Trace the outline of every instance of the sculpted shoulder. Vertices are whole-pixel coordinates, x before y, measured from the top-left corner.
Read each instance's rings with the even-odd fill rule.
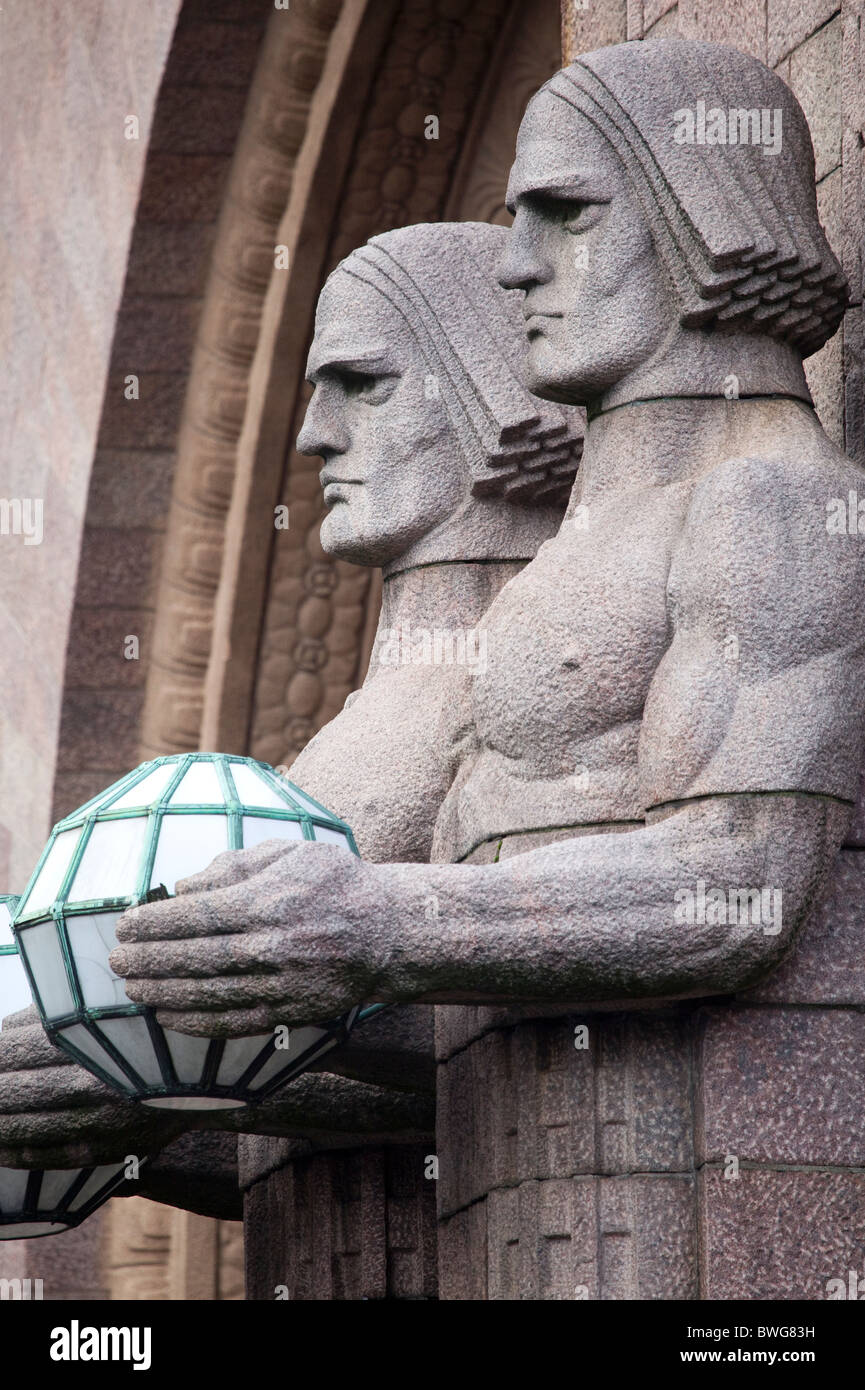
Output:
[[[847,642],[865,631],[861,593],[865,571],[865,504],[859,529],[858,498],[865,502],[865,472],[823,436],[816,447],[776,454],[726,458],[705,473],[695,487],[671,570],[669,594],[674,605],[687,597],[717,600],[703,610],[704,621],[712,610],[718,623],[735,615],[749,619],[748,627],[760,632],[767,655],[796,631],[802,643],[814,642],[816,649]]]
[[[862,486],[863,472],[826,441],[822,448],[797,454],[727,458],[706,472],[696,485],[671,566],[668,587],[671,640],[647,701],[640,749],[647,804],[708,794],[789,789],[855,799],[865,726],[865,614],[861,600],[865,571],[865,537],[854,531],[834,533],[826,527],[831,502]]]

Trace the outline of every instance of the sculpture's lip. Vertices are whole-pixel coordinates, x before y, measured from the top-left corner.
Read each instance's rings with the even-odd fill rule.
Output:
[[[334,477],[323,472],[319,475],[320,481],[320,486],[324,489],[332,485],[361,485],[363,480],[357,479]]]
[[[530,339],[543,333],[544,321],[563,318],[562,313],[552,313],[533,311],[525,315],[525,330],[526,334]]]

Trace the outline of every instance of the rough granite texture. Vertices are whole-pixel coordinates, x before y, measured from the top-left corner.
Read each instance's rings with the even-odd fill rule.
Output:
[[[421,1299],[436,1298],[435,1182],[423,1180],[426,1145],[317,1155],[296,1160],[270,1180],[258,1181],[245,1196],[245,1227],[259,1238],[247,1243],[247,1298],[263,1301],[278,1299],[301,1300]]]
[[[865,1070],[861,1064],[865,1045],[865,1014],[850,1009],[725,1009],[709,1010],[700,1044],[701,1132],[697,1141],[703,1161],[722,1161],[727,1153],[752,1162],[859,1168],[865,1167]]]
[[[823,655],[817,626],[801,646],[782,610],[807,550],[812,592],[839,635],[859,622],[856,592],[834,590],[850,534],[827,534],[828,497],[818,455],[848,469],[815,426],[795,378],[767,338],[755,336],[750,353],[736,346],[703,380],[703,391],[721,394],[726,367],[742,396],[781,389],[789,401],[645,404],[591,420],[572,512],[601,535],[577,573],[574,602],[565,601],[560,583],[580,562],[580,546],[541,557],[501,596],[486,619],[491,647],[499,639],[502,662],[522,648],[524,673],[511,691],[522,728],[496,691],[501,664],[474,691],[484,751],[458,780],[437,828],[436,857],[490,865],[562,839],[567,821],[591,838],[609,821],[626,831],[655,803],[786,788],[838,797],[838,812],[799,902],[800,936],[787,938],[780,968],[731,1005],[679,1012],[679,1048],[662,1031],[670,1022],[643,1016],[662,1047],[619,1051],[618,1092],[671,1148],[641,1155],[626,1103],[603,1110],[604,1039],[617,1020],[575,1011],[565,1022],[522,1022],[500,1005],[437,1009],[441,1248],[443,1298],[825,1298],[827,1279],[861,1265],[863,1135],[861,871],[855,850],[833,861],[839,842],[862,845],[861,811],[847,829],[862,762],[862,716],[855,659],[845,666],[848,697],[838,702],[818,674]],[[789,147],[768,174],[773,199],[812,164],[800,115],[776,79],[730,52],[675,41],[681,57],[654,45],[607,51],[588,60],[657,151],[651,123],[696,96],[688,66],[707,59],[717,89],[749,92],[748,101],[717,98],[718,105],[783,105]],[[685,619],[664,660],[667,667],[682,640],[692,675],[686,703],[653,672],[648,581],[664,523],[652,541],[655,492],[639,486],[664,458],[681,462],[694,447],[706,449],[703,478],[686,504],[713,524],[664,571],[674,624]],[[657,1182],[668,1162],[689,1175],[665,1180],[681,1196],[680,1223],[666,1213],[664,1250],[650,1212],[631,1203],[609,1228],[598,1217],[609,1159],[618,1164],[620,1191]],[[675,196],[702,222],[715,197],[708,174],[729,153],[667,144],[660,153]],[[512,250],[513,276],[541,312],[581,303],[542,279],[528,214]],[[593,508],[593,483],[611,475],[632,487],[605,539],[603,505]],[[759,545],[761,580],[748,580],[747,540],[733,563],[714,568],[729,528]],[[540,382],[552,380],[556,324],[541,329],[530,352]],[[556,1066],[538,1038],[557,1034],[567,1104],[543,1108]],[[544,136],[566,149],[578,118],[547,104]],[[581,719],[596,740],[597,710],[617,710],[620,724],[575,755],[573,737]],[[809,504],[788,494],[789,462],[811,455]],[[532,636],[539,657],[532,680],[525,673],[529,648],[519,623],[557,593]],[[524,126],[512,188],[533,175],[531,107]],[[626,837],[607,838],[610,891],[631,850]],[[621,582],[633,558],[641,608],[639,636],[622,621],[637,610]],[[707,623],[686,618],[688,570],[705,595]],[[677,390],[687,395],[704,369],[701,345],[677,374]],[[535,1189],[564,1187],[553,1224],[537,1209]],[[575,1176],[557,1180],[544,1137],[553,1132]],[[678,733],[663,754],[652,735],[677,708]],[[568,1053],[568,1035],[579,1021],[589,1025],[591,1051]],[[734,1181],[702,1163],[723,1163],[730,1154],[746,1165]],[[742,886],[753,878],[742,861],[714,881]],[[604,274],[613,253],[609,221],[593,278]],[[597,84],[579,73],[580,100],[606,101]],[[709,462],[720,429],[732,469]],[[806,811],[788,847],[795,859],[807,840]],[[632,394],[661,395],[654,366]],[[631,780],[610,774],[627,766],[629,739],[640,753]],[[664,953],[646,917],[640,949]],[[645,650],[654,686],[639,687],[639,654]],[[848,1172],[785,1172],[786,1164],[847,1168]],[[706,642],[713,630],[727,655],[714,665]],[[720,216],[710,237],[727,237],[736,230]],[[561,644],[550,653],[548,633],[561,621]],[[775,497],[751,490],[760,471]],[[583,773],[574,797],[567,759]],[[577,672],[565,698],[562,667]],[[780,882],[764,860],[762,884]],[[727,682],[738,694],[722,715]],[[819,139],[828,152],[830,109]],[[628,898],[623,897],[618,929],[627,924]],[[622,653],[632,683],[620,684]],[[779,822],[765,845],[785,838]],[[581,1105],[597,1113],[575,1124]],[[645,277],[637,292],[651,308]],[[654,1176],[627,1177],[644,1164]]]
[[[814,917],[851,823],[865,744],[865,551],[845,511],[863,476],[821,429],[801,364],[833,335],[848,303],[848,284],[817,220],[812,147],[805,115],[787,85],[755,59],[714,43],[650,40],[591,52],[547,83],[524,116],[508,191],[515,218],[498,271],[502,286],[524,294],[527,384],[541,400],[588,408],[583,458],[563,526],[493,597],[479,628],[484,657],[447,698],[448,722],[430,718],[424,761],[448,788],[432,833],[430,866],[391,853],[356,861],[307,846],[256,853],[238,879],[216,869],[173,902],[146,909],[120,928],[117,961],[133,995],[199,1033],[217,1006],[225,1031],[313,1017],[323,998],[435,1003],[454,1012],[438,1031],[439,1215],[447,1230],[441,1285],[444,1297],[686,1298],[705,1291],[716,1253],[709,1236],[701,1285],[694,1234],[698,1217],[694,1132],[709,1155],[737,1144],[756,1161],[861,1164],[861,1087],[859,1014],[735,1010],[703,1016],[696,1004],[629,1024],[625,1008],[731,995],[761,984],[779,964],[795,975],[799,933],[831,929]],[[454,252],[451,296],[429,275],[436,312],[416,292],[416,252],[441,246],[436,229],[420,229],[408,252],[384,238],[327,286],[309,368],[316,390],[304,444],[325,458],[325,546],[410,578],[405,541],[419,530],[413,561],[435,566],[450,532],[474,561],[481,514],[463,502],[527,486],[521,453],[536,428],[508,374],[479,352],[468,381],[458,375],[478,307]],[[420,414],[420,372],[404,373],[376,295],[381,273],[420,347],[436,322],[445,324],[448,354],[423,353],[430,410]],[[775,114],[759,143],[716,141],[674,122],[707,98],[723,112],[752,106]],[[353,423],[399,468],[410,459],[425,479],[384,510],[385,469],[355,476]],[[462,388],[459,436],[468,473],[431,472],[457,379]],[[364,281],[353,357],[335,315],[344,303],[341,275]],[[158,956],[169,937],[184,937],[192,971],[165,981]],[[352,769],[370,805],[389,799],[386,765]],[[576,1047],[573,1020],[540,1021],[555,1005],[568,1016],[582,1003],[589,1046]],[[209,940],[214,922],[230,934],[241,977],[225,975],[225,942]],[[509,524],[488,558],[517,561]],[[541,421],[538,476],[550,486],[547,433]],[[854,1079],[825,1086],[849,1058]]]
[[[865,1173],[792,1171],[768,1167],[754,1170],[742,1169],[737,1180],[725,1179],[721,1169],[705,1169],[700,1179],[701,1297],[711,1300],[825,1300],[829,1295],[828,1282],[838,1278],[848,1284],[850,1270],[855,1270],[857,1280],[862,1278],[865,1241]]]
[[[325,545],[337,556],[383,567],[390,588],[387,622],[404,599],[417,633],[441,607],[436,581],[413,576],[452,567],[464,615],[479,627],[483,658],[443,690],[426,655],[387,662],[394,631],[380,630],[373,662],[411,668],[426,744],[414,766],[356,761],[362,807],[385,832],[362,861],[329,846],[270,847],[201,874],[175,901],[141,909],[121,922],[114,960],[132,994],[177,1027],[237,1034],[370,997],[453,1013],[437,1030],[441,1296],[452,1298],[605,1299],[775,1296],[779,1253],[801,1270],[811,1241],[811,1273],[786,1280],[815,1298],[814,1258],[848,1260],[848,1229],[861,1233],[861,1022],[859,1009],[807,1000],[809,942],[844,934],[837,864],[858,794],[865,732],[865,550],[845,511],[864,476],[825,434],[813,409],[801,362],[833,336],[848,302],[848,284],[817,220],[812,143],[801,107],[779,75],[728,46],[662,38],[595,51],[555,76],[528,107],[508,188],[515,227],[498,238],[501,286],[522,296],[528,348],[522,370],[500,336],[467,244],[484,233],[423,228],[375,240],[329,281],[308,369],[317,390],[300,445],[324,457]],[[425,1189],[405,1150],[298,1154],[278,1173],[279,1148],[267,1143],[242,1163],[257,1296],[427,1297]],[[524,537],[543,538],[539,511],[523,530],[514,510],[560,500],[573,469],[561,407],[588,409],[584,454],[565,522],[526,565]],[[706,102],[726,111],[765,109],[776,121],[754,144],[673,131],[675,109]],[[351,746],[363,747],[365,703],[398,718],[413,683],[373,675],[347,711]],[[388,1090],[358,1071],[323,1084],[325,1097],[398,1096],[393,1123],[427,1098]],[[431,790],[419,847],[398,831],[405,798]],[[819,173],[831,172],[838,124],[829,108],[817,124]],[[313,752],[297,780],[328,803],[328,758]],[[749,997],[779,967],[787,972],[784,1008]],[[835,60],[832,24],[814,36],[816,85]],[[405,1261],[389,1262],[389,1164],[404,1205],[391,1223]],[[473,569],[486,560],[501,570],[485,593]],[[287,1233],[269,1264],[263,1248],[275,1224]],[[329,1117],[334,1145],[343,1143],[336,1106]]]

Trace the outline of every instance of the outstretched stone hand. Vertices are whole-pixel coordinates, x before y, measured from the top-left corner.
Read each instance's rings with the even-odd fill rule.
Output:
[[[160,1022],[170,1029],[213,1037],[250,1036],[280,1025],[319,1024],[374,996],[376,978],[375,924],[384,904],[374,898],[375,868],[337,845],[270,840],[254,848],[222,854],[206,870],[177,884],[177,897],[131,909],[119,921],[111,966],[125,977],[129,998],[156,1008]]]

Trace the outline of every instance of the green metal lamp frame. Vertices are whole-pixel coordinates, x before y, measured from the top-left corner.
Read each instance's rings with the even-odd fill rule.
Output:
[[[71,1211],[71,1204],[93,1176],[99,1172],[99,1166],[68,1170],[69,1184],[60,1201],[50,1208],[39,1208],[39,1194],[46,1177],[62,1170],[49,1169],[29,1170],[23,1206],[13,1212],[7,1212],[0,1206],[0,1241],[26,1238],[31,1239],[54,1235],[77,1227],[127,1183],[124,1164],[103,1166],[116,1167],[118,1171],[106,1177],[80,1206]],[[33,1226],[57,1226],[56,1230],[33,1230]],[[140,1159],[141,1166],[149,1160]]]
[[[140,765],[114,786],[111,801],[106,803],[104,792],[55,825],[11,922],[39,1015],[51,1040],[107,1084],[128,1097],[153,1104],[177,1098],[212,1098],[230,1105],[255,1104],[266,1099],[332,1049],[342,1044],[359,1018],[366,1018],[383,1006],[355,1007],[343,1016],[315,1026],[325,1033],[259,1088],[250,1090],[258,1073],[278,1049],[275,1034],[234,1082],[217,1086],[216,1078],[227,1043],[238,1040],[211,1039],[199,1083],[181,1082],[154,1010],[134,1003],[93,1007],[85,1003],[65,918],[117,911],[170,894],[149,888],[163,821],[166,816],[214,815],[228,821],[228,849],[243,848],[243,816],[298,823],[304,840],[315,840],[315,826],[342,833],[351,851],[358,853],[350,827],[261,761],[235,755],[197,753],[160,757]],[[91,899],[67,907],[65,901],[95,825],[144,815],[149,819],[147,846],[135,892],[128,897]],[[27,928],[50,921],[54,922],[75,1010],[61,1017],[49,1018],[26,954]],[[101,1020],[143,1017],[162,1075],[162,1085],[149,1083],[105,1034],[93,1027]],[[74,828],[83,830],[50,909],[27,912],[27,899],[59,835]],[[300,797],[297,811],[250,805],[240,801],[230,770],[232,763],[254,768],[276,792]],[[170,799],[190,766],[209,762],[215,766],[225,803],[223,807],[201,803],[169,806]],[[111,810],[115,802],[161,765],[174,764],[176,769],[156,801]],[[62,1035],[62,1029],[81,1024],[129,1080],[129,1089]]]
[[[0,894],[0,904],[4,904],[8,906],[10,917],[14,917],[15,910],[20,900],[20,895],[14,894]],[[18,946],[14,942],[10,944],[0,944],[0,958],[10,956],[19,956]]]
[[[0,1241],[23,1238],[22,1233],[29,1239],[40,1238],[77,1227],[126,1183],[124,1163],[65,1170],[53,1169],[28,1170],[24,1195],[21,1206],[11,1211],[0,1201]],[[46,1178],[61,1171],[67,1174],[68,1182],[62,1196],[49,1207],[39,1207],[39,1200]],[[100,1167],[117,1169],[101,1181],[82,1204],[73,1210],[72,1204],[94,1175],[99,1173]],[[14,944],[0,946],[0,969],[3,959],[12,956],[19,957],[18,946]],[[20,900],[20,895],[0,895],[0,903],[8,906],[11,916]],[[39,1226],[54,1226],[56,1230],[33,1230]],[[5,1171],[17,1173],[21,1171],[0,1169],[0,1176]]]

